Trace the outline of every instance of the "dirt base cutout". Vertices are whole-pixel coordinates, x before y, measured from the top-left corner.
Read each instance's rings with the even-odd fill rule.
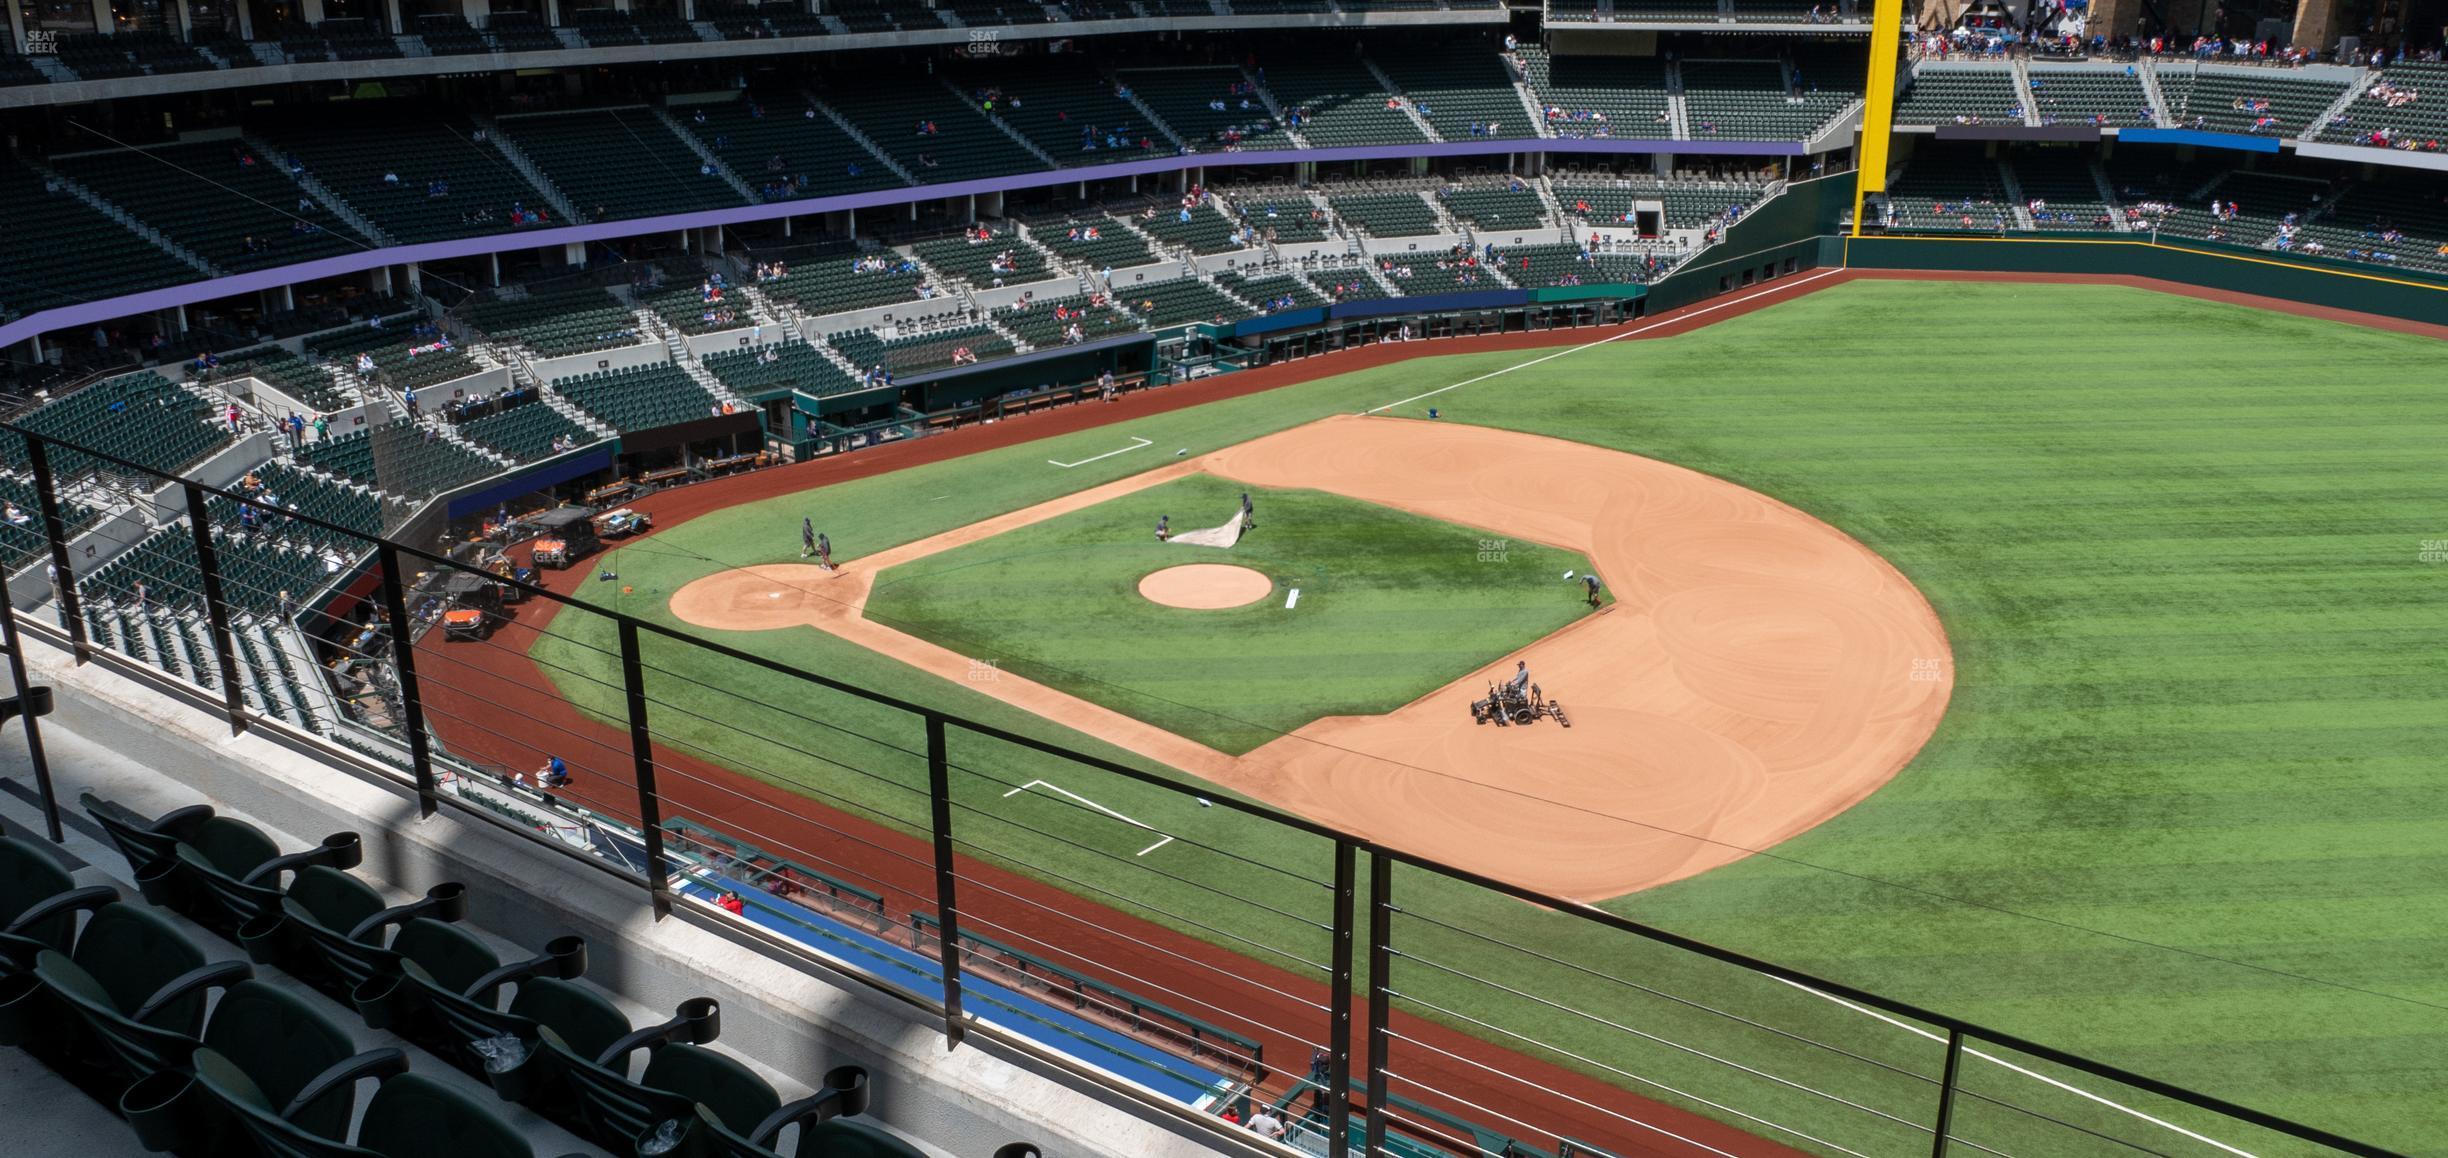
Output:
[[[872,577],[892,566],[1202,471],[1255,486],[1316,489],[1584,554],[1619,602],[1386,715],[1322,719],[1237,758],[1015,674],[969,687],[1231,789],[1393,846],[1571,900],[1598,901],[1693,875],[1789,839],[1861,800],[1901,770],[1933,733],[1952,692],[1951,651],[1936,615],[1910,582],[1868,548],[1812,516],[1730,482],[1669,464],[1579,443],[1480,427],[1389,418],[1338,416],[877,553],[838,573],[786,565],[725,571],[690,583],[672,598],[674,615],[697,626],[746,631],[807,623],[942,677],[965,682],[971,659],[862,617]],[[1475,726],[1468,706],[1521,658],[1574,725]],[[1581,598],[1579,584],[1557,581],[1559,600]]]
[[[1274,584],[1265,574],[1249,568],[1225,564],[1193,564],[1165,568],[1143,577],[1137,586],[1139,595],[1161,605],[1188,610],[1214,610],[1241,607],[1266,598],[1273,592]]]

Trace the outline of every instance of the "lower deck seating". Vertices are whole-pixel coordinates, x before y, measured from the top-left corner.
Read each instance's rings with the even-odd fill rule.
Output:
[[[2017,158],[2012,165],[2035,229],[2044,232],[2113,231],[2114,212],[2103,197],[2088,165],[2044,158]]]
[[[538,401],[462,423],[458,429],[464,436],[522,463],[552,456],[556,442],[567,448],[596,442],[598,438],[549,405]]]
[[[915,373],[944,369],[1008,352],[1013,348],[1010,342],[986,326],[972,326],[886,339],[870,331],[860,330],[827,335],[826,342],[857,366],[872,368],[880,365],[897,378]]]
[[[677,424],[720,414],[720,405],[681,368],[667,362],[621,370],[599,371],[553,381],[552,388],[596,419],[624,433]]]
[[[1211,254],[1242,248],[1240,229],[1211,203],[1202,203],[1193,207],[1158,208],[1142,213],[1133,223],[1143,231],[1170,245],[1184,247],[1196,254]]]
[[[160,375],[149,371],[116,377],[79,389],[16,418],[24,428],[68,444],[90,448],[165,474],[172,474],[233,442],[235,436],[215,404]],[[56,477],[65,480],[93,472],[129,474],[125,469],[70,448],[54,445],[48,456]],[[23,438],[0,438],[0,464],[19,470],[27,469]]]
[[[0,562],[12,571],[30,564],[49,552],[49,542],[41,515],[40,499],[30,478],[0,475],[0,509],[11,513],[0,521]],[[74,501],[62,501],[58,510],[67,534],[73,538],[94,524],[101,513]]]
[[[1250,311],[1208,283],[1195,277],[1134,286],[1124,297],[1127,306],[1142,317],[1150,327],[1159,329],[1197,322],[1230,322],[1251,316]]]
[[[1438,233],[1443,228],[1434,209],[1417,193],[1387,193],[1383,194],[1348,194],[1329,196],[1329,203],[1335,213],[1354,228],[1375,237],[1417,236]]]
[[[851,260],[830,259],[797,265],[780,278],[761,283],[760,292],[770,301],[785,303],[810,316],[821,316],[920,299],[925,278],[915,263],[896,254],[880,258],[875,255]]]
[[[1448,254],[1425,254],[1403,259],[1380,259],[1378,272],[1403,296],[1419,296],[1505,288],[1506,283],[1475,261]]]
[[[2349,187],[2328,213],[2302,231],[2292,249],[2324,256],[2436,272],[2448,272],[2448,193],[2427,176],[2383,173]]]
[[[995,312],[994,319],[1034,347],[1043,348],[1094,340],[1114,334],[1135,331],[1139,324],[1130,317],[1084,294],[1051,300],[1025,301]]]
[[[419,334],[403,325],[361,326],[309,339],[305,344],[308,351],[354,370],[359,353],[367,356],[374,364],[373,382],[395,391],[411,391],[478,373],[483,367],[435,333]]]
[[[1455,187],[1441,191],[1439,196],[1449,213],[1481,230],[1538,228],[1545,224],[1545,206],[1537,191],[1519,183],[1501,186]]]
[[[636,317],[608,292],[594,286],[571,290],[473,301],[461,305],[459,315],[466,324],[496,339],[524,344],[548,359],[639,342]]]
[[[1996,162],[1976,152],[1928,149],[1916,155],[1890,189],[1888,199],[1894,226],[1905,229],[1956,230],[1999,232],[2014,227],[2014,218]]]
[[[1592,252],[1572,242],[1499,248],[1494,264],[1516,285],[1526,289],[1616,283],[1645,283],[1661,270],[1657,263],[1642,255]]]
[[[1022,284],[1051,276],[1045,254],[1009,229],[991,232],[982,238],[973,231],[958,236],[917,243],[911,249],[924,264],[950,277],[981,287]]]
[[[1153,262],[1158,258],[1136,232],[1105,214],[1086,214],[1073,217],[1058,217],[1030,223],[1030,238],[1065,259],[1098,268],[1125,267]]]
[[[443,436],[437,426],[406,420],[306,444],[296,454],[300,461],[345,478],[406,497],[419,498],[481,478],[501,469],[496,463]]]
[[[705,357],[705,366],[732,392],[754,400],[782,390],[816,398],[847,394],[867,387],[809,344],[794,340],[755,349],[729,351]]]
[[[330,413],[356,405],[357,400],[328,374],[282,347],[271,347],[263,350],[243,353],[222,358],[214,376],[218,379],[253,377],[320,413]]]
[[[1294,309],[1311,308],[1328,303],[1328,298],[1300,274],[1284,272],[1253,275],[1228,272],[1216,275],[1216,283],[1263,313],[1274,313]]]
[[[1247,224],[1258,232],[1261,239],[1287,243],[1315,242],[1326,238],[1326,211],[1304,198],[1275,198],[1239,204],[1238,208]]]

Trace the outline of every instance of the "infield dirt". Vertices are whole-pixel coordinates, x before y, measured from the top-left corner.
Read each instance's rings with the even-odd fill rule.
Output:
[[[1320,719],[1238,758],[1024,677],[1006,675],[979,689],[1049,719],[1264,801],[1403,849],[1572,900],[1599,901],[1695,874],[1796,835],[1865,797],[1903,768],[1935,729],[1951,691],[1950,650],[1936,615],[1903,575],[1844,533],[1779,502],[1711,476],[1603,448],[1487,428],[1388,418],[1341,417],[1309,424],[885,551],[841,572],[778,564],[720,572],[687,584],[670,601],[675,616],[704,628],[751,631],[810,625],[947,679],[963,679],[973,660],[862,615],[874,577],[893,566],[1201,471],[1257,486],[1316,489],[1586,554],[1618,602],[1387,715]],[[1521,659],[1573,724],[1495,727],[1474,723],[1467,706]],[[1558,579],[1559,600],[1581,590]]]

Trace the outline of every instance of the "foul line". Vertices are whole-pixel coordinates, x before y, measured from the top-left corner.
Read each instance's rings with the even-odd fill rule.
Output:
[[[1361,412],[1363,415],[1379,413],[1414,402],[1609,343],[1637,336],[1650,330],[1747,302],[1788,287],[1803,284],[1845,272],[1843,268],[1832,268],[1798,278],[1769,283],[1758,292],[1746,294],[1692,311],[1673,313],[1635,328],[1574,346]]]
[[[1161,839],[1133,854],[1142,857],[1173,841],[1174,837],[1078,794],[1046,781],[1034,779],[1003,794],[1006,799],[1036,787],[1041,787],[1061,794],[1077,802],[1142,830],[1160,835]]]
[[[1151,445],[1151,440],[1134,436],[1133,445],[1074,462],[1062,462],[1054,460],[1045,460],[1051,465],[1067,469],[1088,464]]]
[[[2051,1086],[2241,1158],[2258,1158],[2252,1153],[2065,1082],[1966,1045],[1963,1049],[1964,1054]],[[1934,1042],[1944,1043],[1946,1038],[1862,1005],[1780,977],[1769,978],[1837,1005],[1905,1030]]]

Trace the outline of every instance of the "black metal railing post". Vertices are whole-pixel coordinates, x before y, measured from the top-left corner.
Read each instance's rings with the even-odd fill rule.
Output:
[[[1955,1099],[1959,1083],[1959,1071],[1962,1052],[1963,1034],[1961,1028],[1950,1028],[1947,1041],[1932,1148],[1932,1158],[1945,1158],[1949,1148]]]
[[[1351,1099],[1350,1080],[1356,942],[1357,847],[1349,841],[1339,840],[1335,844],[1333,900],[1332,986],[1330,1004],[1328,1095],[1328,1158],[1348,1158]]]
[[[1384,1153],[1387,1123],[1388,1067],[1390,1063],[1390,986],[1392,901],[1391,888],[1392,860],[1381,852],[1372,851],[1370,859],[1368,1016],[1367,1033],[1367,1112],[1364,1153],[1372,1156]]]
[[[945,1027],[948,1049],[956,1049],[963,1039],[962,994],[959,965],[960,939],[951,819],[948,753],[944,717],[929,712],[925,717],[929,768],[940,959],[943,978]]]
[[[431,818],[438,809],[438,794],[422,700],[421,681],[415,666],[413,625],[407,610],[400,560],[395,546],[386,540],[378,540],[377,553],[385,617],[392,642],[394,668],[401,699],[421,817]]]
[[[61,514],[55,479],[45,440],[24,433],[29,463],[34,479],[38,503],[51,553],[50,576],[55,601],[60,610],[64,629],[70,637],[74,661],[81,665],[89,660],[91,651],[70,557],[67,530]]]
[[[5,648],[16,697],[15,706],[24,723],[29,759],[49,841],[60,843],[65,839],[38,719],[44,712],[50,689],[37,689],[30,685],[12,594],[0,590],[0,646]]]
[[[624,619],[619,622],[619,640],[636,781],[639,797],[639,821],[644,842],[650,904],[658,920],[670,913],[669,872],[664,846],[652,740],[649,725],[638,634],[634,621]]]
[[[245,731],[246,719],[228,611],[204,491],[197,483],[190,481],[183,484],[224,704],[233,735]]]

